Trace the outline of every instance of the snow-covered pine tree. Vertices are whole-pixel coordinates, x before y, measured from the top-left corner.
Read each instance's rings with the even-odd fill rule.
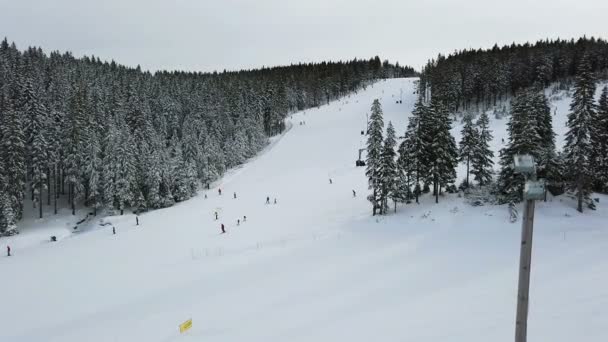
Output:
[[[564,157],[569,188],[574,190],[578,199],[577,211],[583,212],[583,201],[588,195],[591,190],[591,186],[593,177],[593,173],[591,157],[593,152],[590,140],[591,128],[591,122],[596,110],[596,105],[594,101],[594,97],[596,86],[589,55],[585,54],[581,60],[577,70],[577,74],[575,82],[573,98],[570,107],[570,111],[567,122],[568,131],[565,137]]]
[[[103,207],[110,210],[114,209],[114,195],[116,190],[115,185],[115,179],[117,171],[117,154],[119,142],[118,139],[118,132],[113,119],[110,117],[107,126],[107,132],[106,136],[102,138],[102,146],[103,162],[100,175],[100,185]]]
[[[494,154],[490,147],[490,143],[493,139],[491,130],[489,128],[489,118],[485,110],[480,116],[476,123],[476,128],[478,132],[478,141],[471,158],[471,172],[474,176],[474,179],[482,186],[492,181],[493,167],[494,163],[493,160]]]
[[[404,135],[404,139],[400,144],[398,148],[396,185],[391,197],[394,202],[407,202],[413,198],[412,188],[412,183],[416,181],[418,176],[417,168],[418,170],[418,139],[418,134],[417,134],[419,118],[417,113],[414,110],[411,116],[410,116],[407,128]]]
[[[413,193],[417,204],[419,201],[419,196],[421,192],[420,183],[424,178],[424,168],[427,166],[423,164],[425,149],[425,138],[421,132],[421,127],[422,117],[426,115],[428,109],[424,104],[421,97],[419,97],[410,116],[404,139],[400,145],[399,150],[399,158],[398,165],[404,174],[407,185],[408,199],[410,199]],[[413,184],[413,191],[411,188]]]
[[[124,213],[124,209],[131,205],[134,197],[133,188],[136,183],[136,171],[134,163],[134,156],[133,152],[134,144],[131,137],[128,132],[128,129],[126,125],[122,125],[119,129],[119,145],[116,153],[117,157],[115,169],[115,183],[114,187],[115,191],[115,202],[121,215]]]
[[[181,144],[177,139],[175,135],[172,143],[173,174],[174,178],[172,193],[176,202],[187,200],[196,193],[197,185],[196,171],[195,170],[194,163],[186,161],[182,151]]]
[[[451,120],[446,109],[436,97],[432,97],[429,109],[429,115],[431,119],[430,134],[428,138],[430,143],[427,147],[430,170],[429,175],[431,175],[434,188],[435,201],[438,203],[442,187],[444,187],[454,182],[456,178],[456,169],[458,153],[454,137],[450,134],[451,124]]]
[[[380,162],[378,175],[379,177],[380,203],[381,205],[380,210],[380,214],[386,214],[388,210],[388,198],[395,198],[393,195],[396,188],[397,168],[395,159],[396,155],[395,149],[396,141],[395,129],[390,121],[389,122],[387,128],[386,136],[380,158]],[[396,209],[396,200],[395,202],[395,211]]]
[[[83,161],[86,154],[85,149],[85,125],[84,90],[81,89],[72,97],[68,114],[68,123],[66,133],[66,137],[65,160],[64,164],[65,168],[66,182],[68,186],[68,198],[72,211],[72,215],[75,215],[75,207],[76,199],[81,197],[84,189],[84,185],[80,176],[83,169]]]
[[[466,173],[466,187],[470,186],[469,176],[470,172],[470,165],[476,149],[479,147],[479,139],[478,132],[473,123],[473,117],[471,113],[466,113],[463,118],[463,127],[461,131],[461,139],[459,145],[458,156],[458,161],[466,163],[467,170]]]
[[[48,115],[46,107],[43,105],[33,85],[30,77],[26,77],[22,88],[21,109],[23,114],[26,119],[27,144],[28,158],[30,166],[31,178],[31,185],[34,201],[39,205],[39,216],[41,219],[43,215],[42,206],[42,192],[47,188],[46,179],[47,181],[48,159],[47,152],[46,129],[48,126]]]
[[[508,145],[500,151],[500,163],[501,169],[498,181],[498,197],[500,203],[518,202],[522,200],[524,181],[524,176],[515,173],[513,167],[514,156],[520,154],[528,154],[533,156],[535,160],[538,160],[539,151],[542,151],[541,139],[538,133],[537,121],[534,112],[532,104],[532,94],[530,90],[526,90],[517,94],[512,103],[510,120],[507,126],[509,137]]]
[[[88,190],[88,198],[85,199],[86,203],[92,206],[94,210],[94,215],[97,215],[97,211],[101,207],[103,202],[102,200],[100,188],[100,171],[102,167],[102,161],[100,157],[101,149],[97,133],[93,127],[89,127],[87,130],[87,139],[86,154],[84,160],[83,159],[87,183],[86,187]]]
[[[2,170],[0,170],[0,176],[3,176],[5,181],[5,190],[7,194],[7,200],[14,216],[17,220],[22,217],[23,207],[23,201],[25,197],[25,187],[26,173],[25,158],[26,152],[24,131],[20,113],[9,107],[0,117],[0,135],[2,138],[0,142],[0,159],[3,159],[4,163]]]
[[[0,180],[0,231],[0,235],[12,235],[17,232],[17,228],[16,224],[17,220],[13,209],[11,205],[11,200],[8,193],[1,188],[6,186],[1,183],[5,182]]]
[[[409,160],[405,159],[406,154],[398,150],[398,157],[396,163],[396,168],[395,185],[393,191],[389,195],[390,199],[394,202],[395,208],[394,206],[395,213],[396,211],[397,203],[408,203],[411,199],[413,197],[411,189],[411,185],[412,179],[406,170],[412,169],[409,164]]]
[[[555,182],[556,172],[550,168],[555,167],[555,160],[556,156],[555,147],[555,134],[553,130],[551,110],[549,104],[542,87],[537,87],[532,89],[530,95],[531,109],[536,121],[536,125],[540,141],[539,140],[538,160],[536,160],[537,168],[537,176],[544,179],[550,183]]]
[[[381,185],[379,170],[380,170],[383,141],[383,134],[384,126],[382,109],[379,100],[375,99],[372,104],[371,111],[370,120],[368,128],[367,153],[366,164],[366,176],[368,177],[369,187],[373,192],[368,196],[368,200],[372,203],[373,208],[372,212],[374,216],[379,208],[382,214],[381,207],[380,185]]]
[[[590,139],[592,148],[592,157],[594,169],[593,175],[595,179],[594,184],[594,189],[604,193],[608,192],[608,86],[603,87],[598,104],[597,111],[593,119]]]

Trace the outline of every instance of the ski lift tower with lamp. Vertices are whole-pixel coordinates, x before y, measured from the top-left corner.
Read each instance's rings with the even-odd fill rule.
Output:
[[[514,172],[525,176],[525,182],[523,196],[525,201],[522,228],[518,288],[516,320],[515,338],[515,342],[526,342],[527,338],[527,324],[529,301],[529,287],[530,283],[533,228],[535,201],[544,199],[545,187],[544,182],[536,180],[536,169],[534,159],[531,155],[516,155],[514,158]]]

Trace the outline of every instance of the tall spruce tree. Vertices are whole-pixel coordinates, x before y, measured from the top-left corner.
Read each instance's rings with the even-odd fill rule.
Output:
[[[478,132],[478,141],[472,154],[471,159],[471,172],[474,176],[474,179],[482,186],[492,181],[493,167],[494,163],[493,160],[494,154],[490,147],[490,143],[493,139],[491,130],[489,128],[489,118],[485,110],[480,116],[476,123],[476,128]]]
[[[388,199],[392,197],[394,200],[394,195],[396,188],[397,169],[395,157],[396,157],[395,147],[396,143],[396,137],[395,130],[391,122],[389,121],[387,128],[386,136],[380,158],[379,175],[380,187],[379,185],[380,195],[380,201],[381,205],[380,210],[380,214],[386,214],[388,210]],[[395,210],[396,208],[396,200],[395,202]]]
[[[100,174],[102,166],[102,161],[100,156],[101,152],[101,148],[97,134],[94,129],[89,129],[87,135],[88,142],[86,148],[86,154],[84,158],[84,166],[87,182],[86,187],[88,190],[88,195],[85,203],[92,206],[94,210],[94,215],[97,215],[97,211],[101,207],[102,203],[100,180]]]
[[[463,119],[464,124],[461,133],[461,140],[459,144],[459,148],[458,153],[459,157],[457,161],[466,163],[466,187],[470,186],[469,178],[471,161],[474,154],[479,145],[479,138],[478,133],[476,129],[473,124],[473,118],[470,113],[466,113]]]
[[[556,151],[555,150],[555,134],[553,128],[551,110],[547,99],[541,86],[532,89],[530,94],[531,108],[536,120],[536,125],[540,141],[539,140],[538,160],[536,160],[537,168],[537,176],[544,179],[549,182],[554,182],[556,177],[555,166]]]
[[[26,120],[26,135],[28,151],[28,158],[30,166],[32,195],[34,201],[38,206],[40,219],[43,215],[42,200],[43,192],[47,187],[46,181],[47,177],[48,150],[46,138],[46,127],[48,127],[48,113],[33,85],[30,77],[26,77],[22,86],[21,110]]]
[[[25,137],[23,131],[23,125],[20,113],[9,107],[0,117],[0,135],[1,139],[0,144],[0,158],[4,161],[2,169],[0,171],[0,177],[4,176],[5,186],[5,190],[7,197],[7,204],[11,209],[12,217],[17,220],[22,217],[23,207],[23,202],[25,197],[26,169],[25,158],[26,154]]]
[[[451,120],[448,112],[438,98],[432,98],[429,108],[430,121],[432,125],[429,127],[430,135],[428,138],[430,143],[427,147],[427,150],[430,169],[429,175],[430,179],[433,184],[433,193],[435,196],[435,202],[439,203],[439,196],[442,188],[454,182],[456,178],[456,169],[458,153],[454,137],[450,134],[451,126]]]
[[[590,139],[592,148],[593,174],[595,180],[594,183],[594,189],[604,193],[608,192],[608,86],[604,86],[598,104],[597,111],[592,121],[592,126]]]
[[[590,137],[591,133],[591,125],[596,109],[596,105],[594,101],[594,97],[596,86],[589,55],[587,53],[581,60],[577,70],[573,98],[570,107],[570,111],[567,122],[568,131],[565,137],[564,158],[566,166],[567,178],[569,182],[569,187],[575,191],[578,200],[577,209],[579,212],[583,212],[583,202],[585,198],[591,190],[593,174],[593,169],[591,157],[593,153]]]
[[[369,189],[371,189],[373,193],[368,196],[368,200],[372,203],[372,214],[376,215],[377,210],[380,210],[380,215],[382,212],[381,185],[380,170],[382,157],[383,135],[384,126],[382,109],[379,100],[375,99],[372,105],[369,125],[368,130],[366,169],[366,175],[368,178]]]
[[[534,112],[532,99],[533,95],[530,90],[526,90],[519,93],[512,102],[511,111],[511,117],[507,127],[509,138],[508,145],[500,151],[500,163],[501,169],[498,181],[499,203],[513,203],[521,201],[523,193],[524,181],[524,176],[514,172],[513,164],[514,156],[517,155],[529,154],[537,161],[541,150],[541,138],[538,132],[537,120]]]
[[[424,139],[422,127],[422,118],[426,118],[426,114],[428,109],[424,104],[421,97],[419,97],[410,116],[407,128],[402,142],[399,147],[399,155],[398,166],[404,174],[403,179],[406,181],[400,183],[407,185],[408,200],[413,193],[417,204],[419,201],[419,196],[421,192],[420,184],[424,177],[424,169],[426,165],[423,164],[426,150],[425,147],[426,140]]]

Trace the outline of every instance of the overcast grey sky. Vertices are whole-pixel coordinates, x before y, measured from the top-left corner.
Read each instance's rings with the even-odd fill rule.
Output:
[[[77,56],[90,55],[132,66],[139,64],[144,70],[179,69],[198,71],[247,68],[313,61],[364,58],[376,56],[420,68],[429,57],[463,48],[491,47],[495,43],[504,44],[550,38],[570,38],[584,35],[608,38],[608,0],[528,0],[506,0],[500,1],[478,0],[381,0],[371,1],[349,0],[308,0],[304,1],[274,0],[165,0],[0,0],[0,33],[23,49],[31,45],[40,46],[45,50],[70,50]]]

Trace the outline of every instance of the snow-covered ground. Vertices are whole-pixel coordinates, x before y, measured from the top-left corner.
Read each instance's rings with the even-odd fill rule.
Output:
[[[292,115],[292,128],[255,159],[230,173],[213,188],[182,204],[142,215],[137,227],[133,215],[106,218],[118,231],[113,236],[110,226],[101,227],[93,219],[82,233],[71,234],[73,223],[87,214],[83,209],[72,219],[67,211],[42,221],[25,219],[21,235],[0,240],[0,247],[13,246],[13,256],[0,258],[0,341],[442,341],[513,341],[514,329],[520,223],[510,224],[505,206],[470,207],[456,196],[441,197],[439,205],[426,196],[419,205],[400,206],[397,213],[384,217],[371,217],[364,168],[354,167],[359,148],[364,147],[363,131],[373,98],[381,98],[386,124],[390,119],[402,136],[415,98],[412,78],[382,81],[362,92],[320,108]],[[607,341],[608,337],[608,223],[607,196],[600,196],[599,210],[579,214],[570,199],[559,197],[537,205],[529,322],[529,341]],[[495,149],[502,145],[507,119],[496,120],[491,116]],[[557,102],[556,131],[562,136],[568,100]],[[180,336],[177,325],[192,317],[193,328]],[[47,242],[49,235],[58,235],[58,243]],[[220,234],[220,223],[226,224],[227,234]],[[264,204],[269,195],[278,204]],[[403,89],[403,104],[395,103]],[[460,124],[452,130],[459,136]]]

